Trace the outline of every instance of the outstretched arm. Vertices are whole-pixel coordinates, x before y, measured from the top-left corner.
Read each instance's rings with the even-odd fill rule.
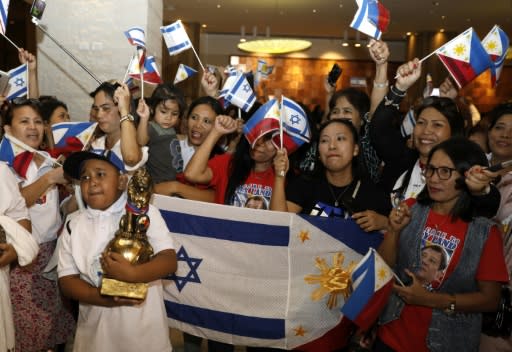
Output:
[[[374,83],[370,98],[371,100],[370,109],[369,113],[371,118],[376,109],[388,91],[388,81],[387,76],[388,60],[390,53],[387,44],[382,41],[377,41],[371,38],[369,52],[371,57],[375,63],[376,67],[376,73],[374,79]]]
[[[186,178],[189,182],[205,184],[210,182],[213,177],[212,171],[208,166],[208,162],[210,155],[218,140],[224,135],[234,132],[237,128],[237,121],[228,116],[220,115],[216,117],[214,127],[201,145],[196,151],[187,166],[184,173]]]
[[[28,69],[29,89],[28,96],[29,98],[38,99],[40,95],[39,96],[39,91],[37,75],[37,64],[36,57],[25,49],[21,48],[19,51],[19,61],[23,64],[28,64]]]
[[[143,98],[141,98],[138,103],[137,114],[139,115],[140,119],[139,123],[137,127],[137,142],[139,146],[146,146],[149,141],[149,134],[148,130],[149,126],[150,111],[148,106]]]
[[[137,142],[137,131],[134,122],[125,119],[121,124],[121,135],[120,139],[121,147],[121,153],[125,164],[129,166],[134,166],[138,164],[143,157],[141,148]],[[118,102],[118,107],[121,118],[129,114],[130,112],[130,106],[131,98],[128,86],[124,83],[119,87],[117,88],[114,94],[114,100]]]

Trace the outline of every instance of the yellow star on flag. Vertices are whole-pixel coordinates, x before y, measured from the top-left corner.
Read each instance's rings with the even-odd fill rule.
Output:
[[[310,240],[309,233],[309,231],[306,231],[302,230],[298,236],[303,244],[306,240]]]
[[[293,329],[295,333],[295,336],[303,336],[301,337],[305,336],[306,332],[306,330],[301,326],[299,326]]]

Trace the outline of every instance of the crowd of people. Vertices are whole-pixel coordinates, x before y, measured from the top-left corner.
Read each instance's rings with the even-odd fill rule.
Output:
[[[171,233],[157,210],[149,205],[151,224],[148,237],[155,254],[148,263],[134,266],[114,253],[102,253],[115,232],[126,205],[126,184],[137,169],[145,166],[152,177],[155,194],[240,207],[351,219],[365,232],[381,231],[385,238],[377,251],[406,285],[396,284],[379,318],[368,332],[351,326],[344,337],[346,351],[498,351],[512,351],[511,335],[491,336],[482,324],[483,313],[495,315],[508,290],[512,258],[510,243],[512,212],[512,167],[490,172],[489,167],[512,159],[512,103],[502,102],[473,126],[449,77],[442,82],[439,96],[422,96],[414,106],[406,107],[401,100],[422,75],[421,63],[416,59],[399,66],[394,83],[387,83],[389,49],[385,42],[371,40],[368,52],[376,67],[372,94],[351,87],[338,90],[325,79],[327,99],[323,116],[308,115],[313,138],[292,154],[276,145],[270,133],[263,134],[252,146],[244,136],[242,126],[262,104],[258,103],[240,119],[225,111],[218,93],[223,80],[208,71],[203,72],[201,96],[188,103],[180,89],[167,82],[157,86],[150,97],[134,100],[127,85],[122,82],[104,82],[92,92],[90,119],[98,124],[88,150],[69,155],[60,167],[49,156],[56,156],[50,126],[71,120],[66,104],[54,97],[42,96],[38,92],[35,56],[22,49],[19,53],[20,62],[28,64],[31,83],[28,97],[7,101],[0,95],[2,131],[39,152],[29,153],[23,166],[0,163],[2,174],[0,212],[32,235],[20,239],[39,248],[28,260],[24,246],[9,239],[0,245],[0,267],[10,278],[2,289],[1,309],[0,351],[63,351],[66,343],[73,344],[74,351],[100,351],[171,350],[160,279],[176,271],[177,263]],[[146,282],[150,287],[146,300],[101,296],[98,285],[102,275],[129,282]],[[202,339],[184,333],[185,351],[200,351]],[[235,346],[208,340],[209,351],[233,351]],[[400,125],[407,113],[414,115],[414,127],[406,134]],[[248,351],[273,351],[269,348],[247,347]],[[52,270],[52,261],[58,261],[57,276]]]

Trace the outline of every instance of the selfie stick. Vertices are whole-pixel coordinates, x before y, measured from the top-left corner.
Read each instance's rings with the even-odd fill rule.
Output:
[[[3,33],[0,32],[5,39],[11,44],[19,51],[20,51],[20,48],[9,38]]]
[[[64,47],[40,25],[38,20],[34,17],[33,16],[32,21],[44,34],[45,34],[61,49],[74,61],[93,78],[98,84],[102,84],[102,81],[101,81],[83,64],[70,52]]]
[[[508,160],[491,166],[492,167],[487,168],[487,170],[494,172],[501,170],[508,167],[512,166],[512,160]]]

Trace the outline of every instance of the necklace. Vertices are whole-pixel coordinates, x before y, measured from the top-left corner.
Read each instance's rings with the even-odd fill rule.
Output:
[[[330,192],[333,198],[334,202],[334,206],[337,207],[339,206],[339,201],[349,189],[352,183],[352,182],[350,183],[336,196],[333,188],[329,182],[327,180],[327,184]]]

